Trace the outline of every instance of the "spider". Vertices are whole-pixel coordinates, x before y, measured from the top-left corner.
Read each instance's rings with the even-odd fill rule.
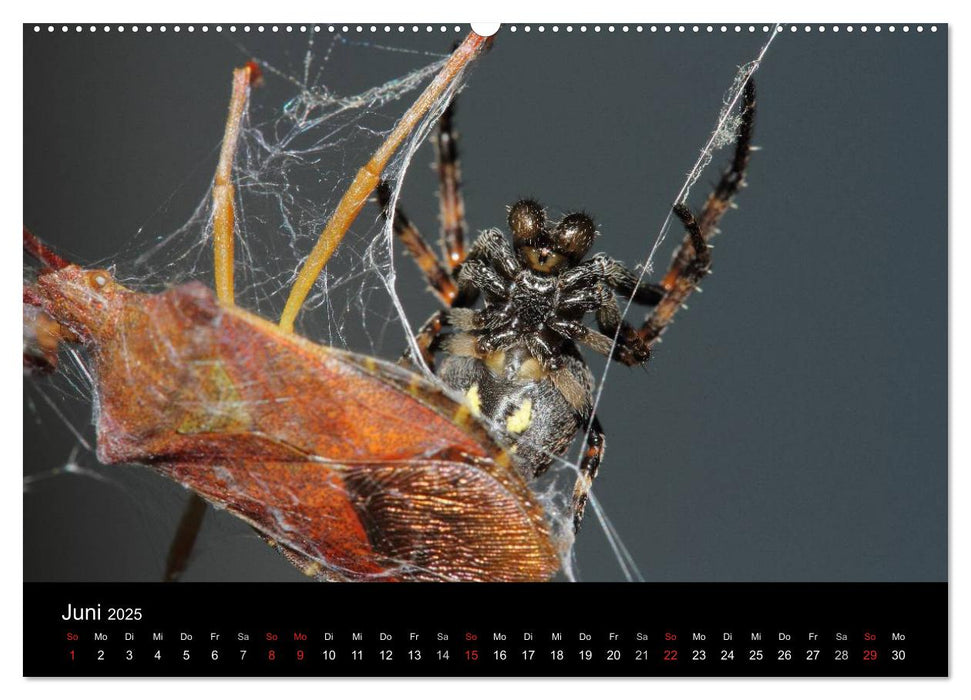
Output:
[[[439,178],[442,261],[399,205],[391,214],[391,187],[384,181],[377,190],[383,216],[392,218],[392,229],[419,266],[430,288],[446,308],[432,315],[416,335],[422,361],[449,387],[464,394],[471,411],[482,419],[515,455],[518,468],[529,481],[541,476],[568,448],[580,430],[586,433],[586,448],[579,467],[572,499],[573,531],[579,531],[588,497],[605,453],[605,432],[593,408],[594,379],[579,349],[582,345],[627,366],[644,365],[677,311],[711,269],[710,243],[718,222],[743,184],[750,156],[756,101],[754,83],[749,79],[744,89],[733,158],[697,218],[683,201],[672,209],[685,228],[685,237],[661,283],[641,282],[635,272],[600,252],[585,260],[599,231],[589,215],[574,211],[553,222],[539,202],[524,198],[508,208],[507,222],[512,242],[497,228],[482,231],[467,250],[464,241],[467,232],[452,101],[440,118],[436,134],[436,166]],[[637,329],[623,319],[617,296],[654,309]],[[594,313],[598,331],[582,323],[589,313]]]

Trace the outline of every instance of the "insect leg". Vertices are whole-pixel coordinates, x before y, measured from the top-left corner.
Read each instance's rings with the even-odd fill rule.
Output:
[[[190,493],[190,497],[185,506],[168,552],[164,581],[177,581],[184,572],[193,549],[207,509],[206,501],[194,493]]]
[[[242,119],[245,113],[251,87],[260,79],[260,71],[256,63],[250,62],[245,67],[234,70],[232,93],[225,131],[213,185],[213,228],[215,285],[218,298],[224,304],[234,304],[234,246],[235,222],[234,187],[232,183],[232,171],[241,128]]]
[[[743,91],[740,120],[737,127],[735,148],[732,163],[724,173],[707,201],[700,215],[696,219],[682,202],[675,205],[674,212],[686,227],[687,234],[676,254],[661,284],[666,293],[638,332],[648,344],[654,344],[670,323],[677,311],[696,288],[698,283],[708,271],[710,263],[708,242],[718,232],[717,223],[730,206],[732,198],[744,185],[744,179],[752,149],[751,142],[756,106],[756,96],[754,83],[750,78]]]
[[[217,296],[221,303],[228,305],[234,304],[234,276],[235,194],[232,182],[232,171],[242,123],[251,89],[260,79],[261,73],[257,65],[251,61],[245,66],[234,71],[231,99],[220,155],[215,174],[213,189],[213,221],[214,273]],[[177,581],[184,572],[193,549],[207,509],[207,503],[196,494],[190,493],[168,552],[164,580]]]
[[[279,323],[283,331],[292,331],[297,317],[318,276],[377,185],[387,164],[402,143],[417,127],[423,118],[445,92],[459,80],[463,71],[491,41],[471,31],[429,85],[398,122],[392,131],[366,164],[358,172],[337,206],[300,271],[292,287]]]
[[[23,226],[23,251],[43,265],[46,270],[55,270],[62,269],[70,264],[67,260],[58,255],[54,252],[29,231],[26,226]]]

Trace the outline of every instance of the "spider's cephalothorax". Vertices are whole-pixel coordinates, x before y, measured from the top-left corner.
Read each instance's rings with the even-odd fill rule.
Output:
[[[635,288],[637,278],[620,264],[600,255],[581,263],[592,244],[596,231],[592,220],[583,213],[569,214],[553,226],[548,226],[544,210],[533,200],[521,200],[510,208],[508,219],[513,238],[513,250],[499,231],[494,230],[483,233],[475,244],[458,277],[459,294],[453,306],[466,306],[479,290],[487,297],[486,308],[471,317],[454,310],[451,315],[455,326],[477,333],[477,349],[487,353],[523,344],[546,371],[556,371],[562,364],[562,354],[569,340],[584,343],[606,354],[610,352],[613,336],[621,325],[614,292]],[[649,348],[630,326],[620,337],[614,358],[629,364],[645,363],[649,355]],[[603,333],[597,333],[579,324],[587,312],[596,312]],[[659,291],[647,287],[641,295],[660,295]]]
[[[443,264],[399,207],[394,213],[393,229],[419,264],[432,289],[449,309],[435,313],[418,332],[417,344],[423,360],[449,387],[464,394],[467,405],[516,456],[520,470],[529,480],[538,476],[564,454],[580,429],[586,431],[586,446],[573,495],[573,517],[577,529],[604,451],[604,434],[593,408],[593,378],[579,351],[584,346],[629,366],[648,362],[650,350],[710,268],[710,240],[717,232],[717,223],[742,185],[750,154],[755,105],[754,84],[749,80],[744,89],[733,159],[697,218],[682,201],[673,208],[687,232],[661,284],[646,283],[619,262],[599,253],[585,260],[597,233],[592,219],[583,213],[572,213],[552,224],[541,206],[533,200],[520,200],[509,209],[508,222],[512,242],[497,229],[483,231],[466,252],[464,211],[451,105],[442,115],[436,138],[440,182]],[[623,320],[617,296],[654,308],[641,326],[636,328]],[[391,189],[383,184],[378,191],[382,210],[389,215]],[[593,313],[598,331],[583,324],[586,315]]]

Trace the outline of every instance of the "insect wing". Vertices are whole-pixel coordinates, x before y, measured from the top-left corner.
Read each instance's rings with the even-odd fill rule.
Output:
[[[310,575],[326,580],[546,580],[559,568],[559,556],[543,509],[507,456],[461,406],[420,377],[383,362],[311,343],[245,311],[219,305],[206,287],[195,282],[155,295],[138,294],[101,277],[73,266],[38,278],[47,313],[87,341],[98,400],[98,456],[104,463],[143,463],[201,494],[206,499],[246,520]]]

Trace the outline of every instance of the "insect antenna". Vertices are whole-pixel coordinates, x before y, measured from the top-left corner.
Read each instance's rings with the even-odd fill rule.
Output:
[[[68,266],[69,262],[55,253],[43,243],[24,226],[23,229],[23,242],[24,252],[42,264],[47,272],[61,269]]]

